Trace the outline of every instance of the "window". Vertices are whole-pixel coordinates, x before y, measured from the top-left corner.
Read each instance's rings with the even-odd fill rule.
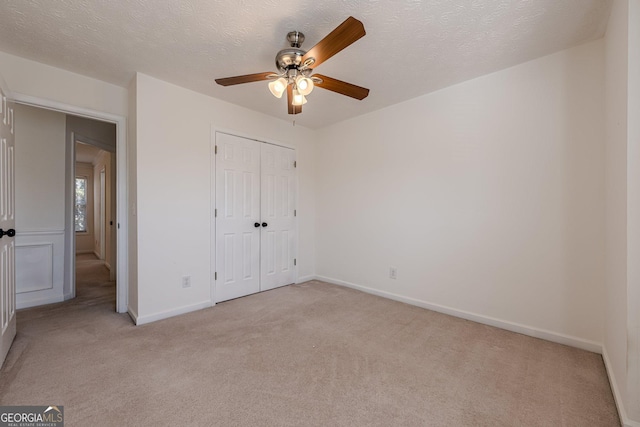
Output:
[[[75,182],[75,232],[87,232],[87,178],[83,177],[76,177]]]

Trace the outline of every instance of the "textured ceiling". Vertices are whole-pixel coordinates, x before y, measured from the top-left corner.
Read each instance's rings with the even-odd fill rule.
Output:
[[[611,0],[306,0],[172,0],[1,0],[0,5],[0,50],[126,87],[136,71],[240,105],[312,128],[317,128],[403,101],[460,82],[601,37],[604,33]],[[361,102],[321,89],[314,90],[300,115],[286,115],[286,100],[273,98],[264,82],[225,87],[215,85],[214,78],[275,70],[274,59],[277,51],[287,46],[285,36],[288,31],[298,30],[306,35],[302,48],[308,50],[351,14],[363,22],[367,35],[317,68],[317,72],[371,89],[370,96]]]

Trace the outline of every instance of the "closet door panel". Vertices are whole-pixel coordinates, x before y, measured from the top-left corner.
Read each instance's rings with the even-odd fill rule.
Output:
[[[262,220],[261,235],[261,290],[266,290],[293,283],[294,279],[294,252],[295,220],[294,216],[295,202],[295,170],[294,166],[295,154],[294,150],[265,143],[261,147],[261,216]]]
[[[216,157],[216,266],[217,274],[215,300],[219,302],[258,292],[260,288],[260,228],[254,226],[260,219],[260,142],[217,132],[216,137],[217,152]]]

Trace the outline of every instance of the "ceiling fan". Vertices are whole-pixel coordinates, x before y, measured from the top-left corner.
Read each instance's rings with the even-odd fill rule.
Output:
[[[313,69],[356,41],[366,34],[362,22],[350,16],[310,50],[306,52],[300,48],[305,38],[301,32],[292,31],[287,34],[287,39],[290,44],[290,48],[285,48],[277,53],[275,60],[278,73],[266,72],[216,79],[215,82],[223,86],[228,86],[266,80],[272,80],[268,85],[272,94],[278,98],[282,97],[283,93],[287,91],[288,109],[288,114],[297,114],[302,112],[302,105],[307,102],[305,96],[309,94],[315,86],[360,100],[368,97],[369,89],[319,74],[313,74]]]

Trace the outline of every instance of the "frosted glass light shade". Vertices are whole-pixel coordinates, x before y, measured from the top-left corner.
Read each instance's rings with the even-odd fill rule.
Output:
[[[292,105],[296,106],[300,106],[306,103],[307,101],[305,97],[298,90],[294,90],[293,92],[293,96]]]
[[[280,78],[274,81],[273,81],[268,84],[269,89],[274,96],[278,98],[281,98],[287,86],[287,80],[283,78]]]
[[[309,78],[302,75],[301,75],[296,78],[296,85],[299,92],[303,95],[307,95],[311,93],[314,87],[314,85],[313,80]]]

